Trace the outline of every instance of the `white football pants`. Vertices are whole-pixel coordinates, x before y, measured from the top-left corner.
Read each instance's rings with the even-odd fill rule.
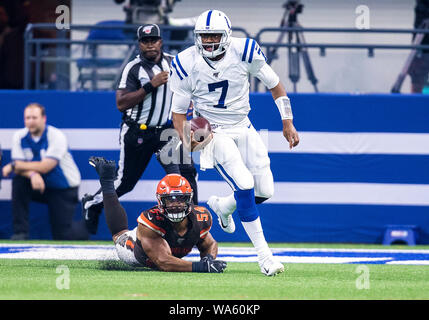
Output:
[[[271,198],[274,192],[274,187],[273,176],[270,167],[270,162],[267,149],[260,136],[253,126],[250,124],[245,126],[226,128],[216,128],[214,134],[212,152],[213,162],[214,166],[234,191],[239,190],[245,190],[254,188],[256,197]]]

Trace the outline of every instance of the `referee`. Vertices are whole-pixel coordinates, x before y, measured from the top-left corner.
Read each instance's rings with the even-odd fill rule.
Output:
[[[157,159],[167,174],[175,173],[184,176],[189,182],[194,192],[193,203],[198,204],[197,185],[196,181],[197,172],[192,162],[188,164],[180,164],[176,163],[164,164],[160,155],[165,149],[170,148],[161,136],[162,130],[173,128],[170,115],[172,93],[169,86],[168,79],[170,72],[170,63],[174,57],[162,51],[162,41],[159,27],[155,24],[148,24],[139,27],[137,31],[140,53],[136,58],[128,63],[123,70],[122,74],[116,93],[116,100],[117,108],[124,114],[120,132],[120,158],[118,164],[118,172],[115,184],[116,192],[119,197],[129,192],[134,188],[148,164],[153,154],[157,155]],[[93,195],[85,194],[82,200],[83,214],[89,233],[96,234],[99,217],[103,207],[101,188]]]

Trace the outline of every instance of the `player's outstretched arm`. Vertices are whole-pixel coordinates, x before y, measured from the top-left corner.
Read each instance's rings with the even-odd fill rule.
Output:
[[[89,164],[95,168],[97,172],[102,189],[103,194],[109,193],[116,194],[114,184],[117,174],[116,162],[112,160],[107,160],[103,157],[99,157],[91,156],[89,159]]]
[[[218,250],[218,245],[210,233],[207,234],[207,235],[201,243],[197,244],[197,247],[200,252],[200,257],[202,258],[208,255],[210,255],[214,258],[218,257],[217,256]]]
[[[152,230],[141,224],[138,225],[137,234],[139,240],[140,240],[142,247],[144,251],[148,257],[160,270],[168,272],[192,272],[192,262],[183,260],[172,255],[171,250],[167,242],[158,234]]]
[[[189,272],[212,273],[221,273],[226,267],[226,262],[217,260],[209,255],[205,257],[198,262],[190,262],[173,256],[170,248],[167,242],[158,234],[143,225],[138,224],[137,235],[141,243],[143,249],[151,261],[153,261],[158,267],[161,270],[169,272]]]

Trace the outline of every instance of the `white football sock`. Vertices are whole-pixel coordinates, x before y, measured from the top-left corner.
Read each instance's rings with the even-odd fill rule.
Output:
[[[261,264],[267,257],[271,257],[272,253],[266,241],[263,232],[259,216],[255,221],[246,222],[242,221],[242,224],[246,232],[254,246],[256,250],[258,256],[258,260]]]

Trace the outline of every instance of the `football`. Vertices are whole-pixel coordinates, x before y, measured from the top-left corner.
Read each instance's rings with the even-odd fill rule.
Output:
[[[195,141],[200,142],[204,141],[211,133],[211,127],[209,121],[202,117],[197,117],[190,120],[191,130],[192,134],[193,132],[193,137]]]

